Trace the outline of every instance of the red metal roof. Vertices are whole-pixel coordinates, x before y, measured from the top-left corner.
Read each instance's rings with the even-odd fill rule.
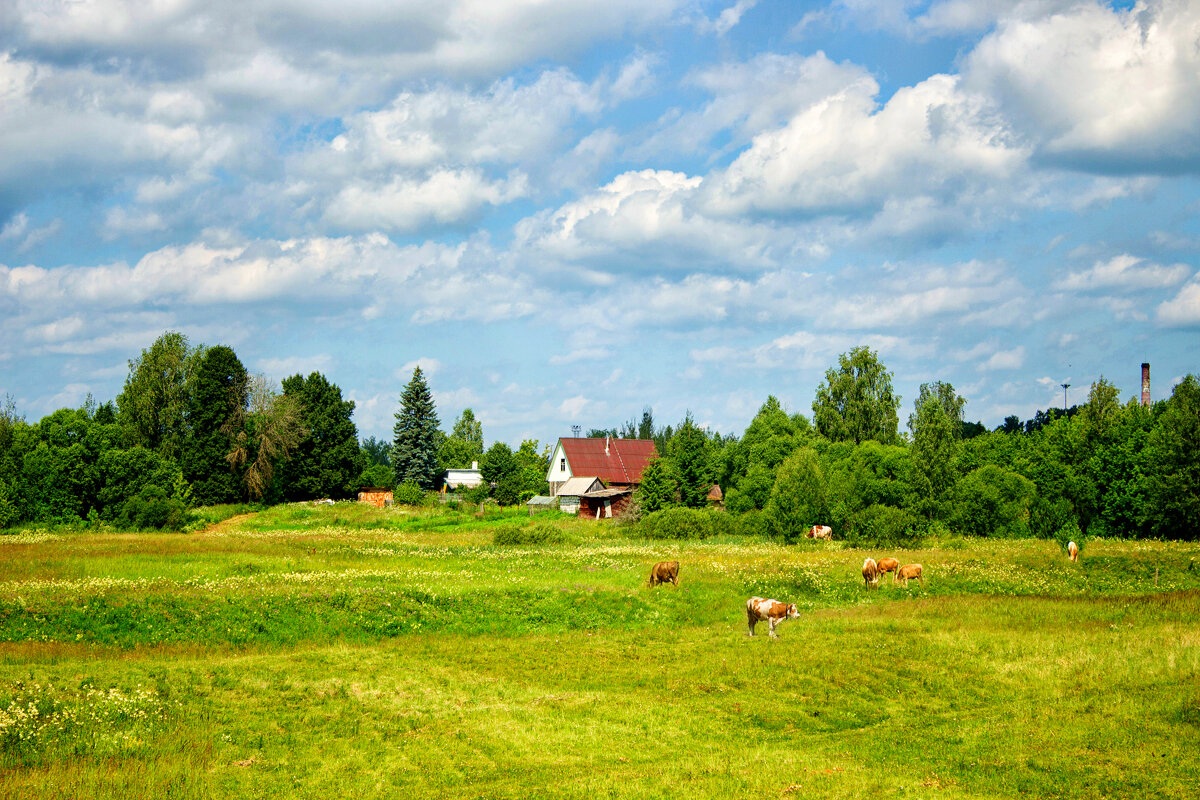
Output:
[[[648,461],[657,455],[653,440],[610,439],[600,438],[561,438],[560,442],[565,453],[572,475],[579,476],[596,476],[606,483],[637,484]]]

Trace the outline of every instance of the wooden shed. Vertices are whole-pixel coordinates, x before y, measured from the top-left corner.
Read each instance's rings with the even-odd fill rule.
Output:
[[[632,487],[623,486],[590,491],[580,497],[580,503],[578,514],[581,518],[588,518],[595,519],[610,518],[621,513],[629,503],[633,492]]]
[[[358,501],[370,504],[378,508],[389,507],[393,505],[393,494],[392,490],[382,488],[370,487],[363,487],[358,494]]]

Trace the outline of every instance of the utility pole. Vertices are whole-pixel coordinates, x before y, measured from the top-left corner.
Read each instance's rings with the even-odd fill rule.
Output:
[[[1060,384],[1064,390],[1064,404],[1063,408],[1065,414],[1067,410],[1067,390],[1071,384],[1067,383]]]

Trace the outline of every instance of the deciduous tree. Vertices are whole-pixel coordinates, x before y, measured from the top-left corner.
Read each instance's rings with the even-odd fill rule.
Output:
[[[186,335],[168,330],[135,359],[129,361],[130,370],[121,393],[117,398],[119,420],[134,433],[136,443],[172,458],[179,458],[187,430],[189,383],[204,349],[190,347]]]
[[[318,372],[313,372],[306,378],[296,375],[283,380],[282,387],[285,397],[293,398],[299,407],[299,423],[306,432],[289,457],[280,467],[279,479],[284,496],[290,499],[331,498],[351,497],[356,488],[356,480],[366,466],[358,445],[356,426],[352,418],[355,407],[354,401],[342,399],[341,389]]]
[[[873,439],[884,444],[896,443],[897,438],[899,398],[894,395],[891,374],[868,347],[862,345],[839,357],[839,368],[827,370],[825,381],[819,386],[813,406],[814,419],[818,432],[831,441],[852,441],[858,443]]]

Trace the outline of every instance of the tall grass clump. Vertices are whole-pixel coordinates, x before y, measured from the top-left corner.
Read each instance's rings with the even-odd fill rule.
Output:
[[[139,686],[131,690],[117,688],[99,689],[87,682],[74,691],[63,691],[36,683],[29,686],[18,680],[5,691],[0,689],[0,767],[31,766],[56,760],[81,756],[123,756],[140,749],[147,735],[162,728],[173,707],[155,691]]]

